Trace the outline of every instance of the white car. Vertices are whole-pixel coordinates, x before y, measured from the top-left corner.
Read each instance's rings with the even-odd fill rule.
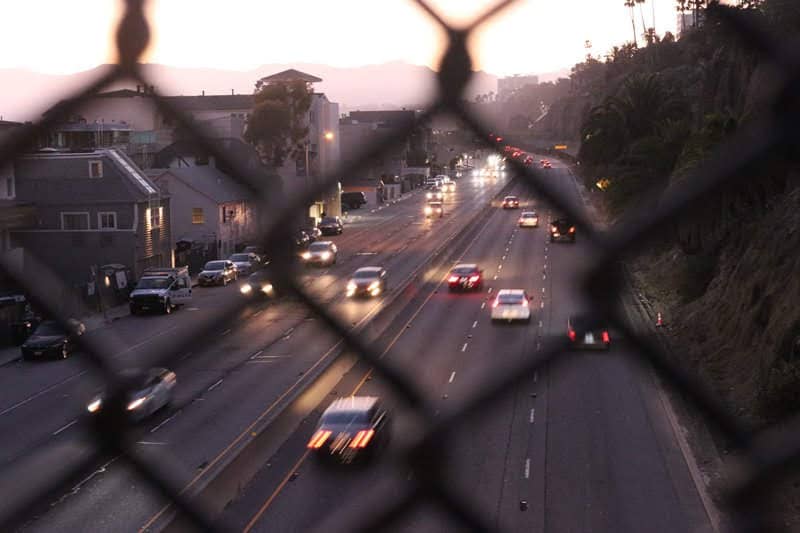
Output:
[[[529,322],[531,317],[530,303],[531,299],[523,289],[503,289],[498,292],[496,297],[492,304],[491,311],[491,317],[492,321],[510,321],[519,320]]]
[[[526,211],[522,212],[518,221],[519,227],[539,227],[539,219],[538,214],[532,211]]]
[[[153,368],[147,371],[143,371],[130,369],[124,370],[120,373],[120,378],[129,384],[130,388],[124,400],[127,415],[134,421],[141,421],[168,405],[172,401],[174,388],[176,384],[176,377],[174,372],[164,368]],[[87,411],[91,414],[98,414],[105,406],[107,392],[94,397],[87,407]]]

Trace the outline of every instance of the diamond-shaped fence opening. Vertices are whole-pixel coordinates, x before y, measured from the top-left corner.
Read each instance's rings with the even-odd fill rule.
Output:
[[[541,352],[520,365],[488,376],[471,399],[437,416],[415,379],[389,363],[386,358],[333,314],[297,281],[290,236],[285,233],[298,210],[329,190],[339,177],[358,170],[412,133],[415,127],[440,113],[454,114],[490,149],[489,130],[462,104],[461,96],[470,77],[471,61],[466,45],[470,33],[513,2],[500,2],[465,29],[450,28],[424,0],[416,3],[445,29],[450,43],[440,65],[438,99],[424,115],[394,134],[366,148],[354,164],[322,179],[289,202],[267,188],[268,176],[257,175],[165,99],[154,94],[157,109],[188,133],[191,141],[225,164],[236,180],[259,199],[258,209],[271,216],[259,218],[260,241],[271,253],[274,276],[352,352],[365,361],[408,407],[416,411],[427,427],[398,460],[417,475],[408,492],[389,500],[376,496],[370,516],[355,516],[345,507],[331,519],[346,530],[389,528],[424,505],[434,505],[457,525],[475,530],[489,530],[497,526],[451,487],[444,473],[448,458],[441,444],[469,417],[486,410],[504,398],[518,384],[546,366],[551,370],[567,360],[566,342],[546,341]],[[728,9],[713,5],[706,15],[741,36],[743,42],[769,58],[785,73],[771,114],[731,140],[689,178],[666,193],[656,209],[630,213],[623,224],[601,234],[583,212],[567,201],[540,173],[512,159],[512,168],[526,188],[547,204],[572,217],[593,246],[595,261],[582,286],[596,313],[607,316],[635,347],[639,363],[654,369],[665,383],[690,401],[713,429],[738,448],[748,465],[744,481],[732,492],[729,503],[744,530],[764,530],[765,494],[794,467],[800,454],[796,423],[778,439],[766,439],[750,433],[695,378],[669,360],[659,345],[635,332],[623,317],[618,298],[624,282],[618,263],[620,257],[644,245],[672,221],[699,208],[750,167],[773,152],[796,148],[797,88],[800,84],[796,50],[774,42],[770,34]],[[197,529],[214,529],[214,523],[183,489],[170,481],[168,460],[156,463],[133,450],[123,399],[130,385],[120,376],[118,365],[109,355],[113,347],[81,338],[79,342],[89,362],[109,388],[109,408],[92,423],[90,448],[83,441],[56,445],[45,444],[31,451],[12,467],[26,474],[14,477],[27,481],[3,492],[9,496],[0,509],[0,520],[4,529],[23,522],[40,502],[83,479],[100,459],[124,460]],[[129,0],[117,34],[120,63],[76,94],[56,105],[39,123],[25,127],[0,146],[0,166],[10,162],[49,129],[81,106],[91,96],[116,81],[127,79],[149,86],[137,63],[150,35],[141,0]],[[4,257],[0,263],[2,270],[30,293],[35,304],[70,329],[80,305],[69,305],[67,286],[41,262],[33,261],[37,275],[17,270],[14,262]],[[191,332],[174,335],[158,353],[150,353],[146,362],[152,366],[169,366],[188,350],[209,340],[209,323],[232,323],[245,304],[241,302],[228,305]]]

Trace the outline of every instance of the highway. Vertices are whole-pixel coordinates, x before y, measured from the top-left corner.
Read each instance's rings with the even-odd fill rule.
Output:
[[[490,524],[508,531],[565,532],[654,532],[713,531],[651,379],[630,362],[624,340],[614,339],[610,352],[571,354],[556,370],[544,369],[509,391],[503,401],[475,415],[444,444],[448,461],[444,471],[451,485]],[[587,245],[578,234],[578,244],[548,243],[546,222],[553,213],[520,187],[515,187],[524,204],[520,210],[533,206],[544,215],[545,227],[521,229],[515,226],[519,211],[496,209],[456,259],[477,263],[485,269],[487,283],[481,294],[450,294],[445,287],[446,267],[438,270],[416,300],[416,307],[397,336],[389,338],[385,357],[415,379],[435,407],[442,411],[471,397],[489,375],[535,355],[546,337],[566,335],[567,316],[585,306],[574,285],[575,276],[590,259]],[[239,498],[223,513],[221,523],[233,530],[266,532],[347,531],[415,487],[418,474],[387,461],[368,469],[331,470],[314,461],[305,449],[320,414],[333,398],[330,394],[266,463]],[[389,456],[419,435],[419,418],[365,365],[357,365],[333,387],[337,395],[375,395],[385,398],[393,408],[393,442]],[[493,325],[488,318],[492,294],[503,288],[523,288],[534,297],[531,324]],[[392,531],[460,531],[459,526],[433,505],[425,505],[404,516]],[[576,188],[566,169],[557,162],[548,174],[562,193],[579,202]]]
[[[341,343],[298,303],[285,299],[277,302],[252,303],[241,310],[234,326],[220,325],[216,340],[182,353],[173,368],[178,378],[174,406],[138,427],[133,441],[138,451],[163,465],[162,473],[190,493],[209,481],[233,456],[259,434],[292,398],[338,353]],[[507,177],[480,181],[460,179],[457,191],[445,200],[445,218],[429,221],[422,219],[423,194],[416,193],[400,202],[374,210],[362,209],[353,213],[343,235],[330,238],[340,247],[338,262],[333,267],[303,271],[303,282],[316,298],[334,308],[336,315],[356,328],[368,325],[385,309],[384,297],[369,301],[350,301],[342,298],[347,278],[357,267],[378,264],[389,269],[389,292],[417,273],[435,250],[462,232],[463,227],[510,181]],[[0,382],[6,392],[0,402],[0,430],[4,440],[0,452],[0,480],[7,484],[3,471],[25,459],[34,450],[63,442],[86,442],[85,404],[102,385],[79,355],[65,361],[8,364],[0,368]],[[41,512],[24,525],[24,531],[133,531],[143,528],[158,529],[169,519],[169,509],[120,458],[110,457],[82,481],[51,502],[43,502]],[[109,353],[120,366],[139,366],[169,344],[171,339],[242,298],[235,286],[195,289],[193,304],[169,316],[126,317],[90,335],[100,336],[114,348]]]

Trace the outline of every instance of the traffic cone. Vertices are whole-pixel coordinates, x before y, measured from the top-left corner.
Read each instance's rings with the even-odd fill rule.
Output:
[[[657,315],[656,327],[663,327],[663,323],[662,316],[661,312],[658,312]]]

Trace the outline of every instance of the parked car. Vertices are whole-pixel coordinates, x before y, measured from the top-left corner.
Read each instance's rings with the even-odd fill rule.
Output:
[[[137,315],[144,312],[155,311],[170,314],[176,307],[192,302],[192,282],[187,266],[173,268],[146,268],[129,297],[129,307],[131,315]]]
[[[387,271],[382,267],[376,266],[358,268],[348,282],[346,289],[346,296],[349,297],[363,296],[372,297],[378,296],[386,291],[387,279]]]
[[[323,217],[318,226],[322,233],[322,235],[332,235],[341,234],[343,231],[343,224],[339,216],[330,216],[328,217]]]
[[[77,337],[83,335],[86,331],[85,325],[75,319],[70,319],[70,330],[66,331],[58,322],[51,320],[42,321],[21,346],[21,356],[23,360],[27,360],[50,357],[64,359],[68,358],[75,349]]]
[[[262,246],[248,245],[241,251],[244,253],[254,254],[257,259],[258,263],[262,264],[266,264],[268,261],[266,257],[266,253]]]
[[[573,315],[568,318],[567,331],[572,349],[597,349],[606,350],[610,349],[611,340],[607,323],[603,320],[592,319],[591,317],[583,315]]]
[[[237,269],[238,275],[243,276],[249,275],[251,273],[255,270],[258,264],[257,258],[255,254],[245,253],[239,253],[233,254],[227,260],[233,262]]]
[[[323,236],[322,232],[319,228],[315,227],[302,228],[310,238],[310,244],[318,240]]]
[[[132,369],[124,370],[120,373],[120,379],[127,387],[128,392],[124,400],[125,411],[130,419],[134,421],[140,421],[150,416],[159,410],[169,405],[173,397],[173,390],[176,384],[176,376],[174,372],[164,368],[153,368],[146,372]],[[96,415],[102,412],[109,400],[107,391],[95,396],[87,405],[87,411],[92,415]]]
[[[390,441],[390,423],[389,414],[378,397],[351,396],[336,399],[323,413],[316,429],[307,444],[308,449],[318,461],[331,461],[338,464],[350,464],[374,458]]]
[[[229,260],[217,260],[207,262],[198,276],[198,285],[203,286],[226,285],[231,281],[238,279],[238,272],[234,263]]]
[[[308,248],[301,256],[302,259],[307,266],[315,265],[318,266],[322,266],[331,265],[336,263],[338,249],[334,243],[330,241],[319,241],[311,244]]]
[[[353,192],[341,192],[341,203],[343,208],[352,209],[359,209],[363,205],[368,203],[366,195],[364,192],[355,191]]]
[[[491,315],[491,321],[510,321],[519,320],[529,322],[531,318],[530,303],[531,299],[523,289],[501,289],[492,304]]]

